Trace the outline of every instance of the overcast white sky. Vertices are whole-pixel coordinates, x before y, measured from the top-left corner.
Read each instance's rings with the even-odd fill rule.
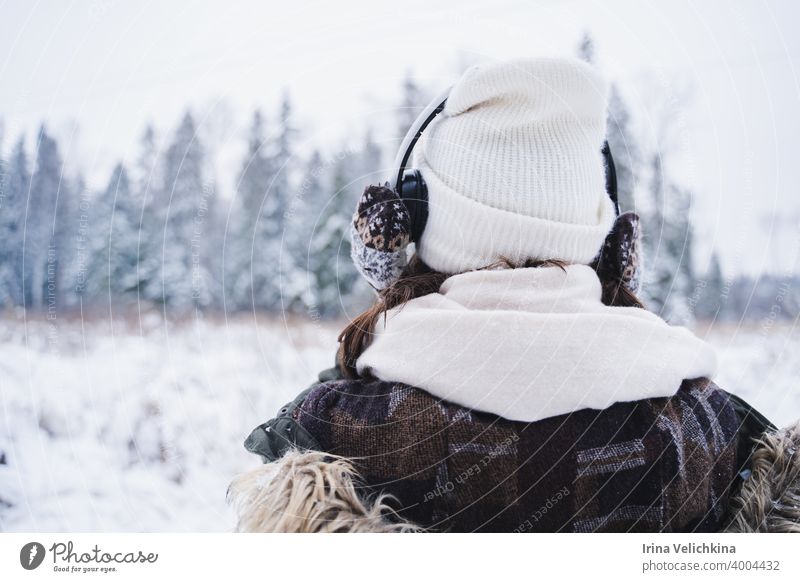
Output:
[[[303,141],[333,145],[358,136],[368,124],[379,126],[378,139],[395,139],[385,122],[406,71],[411,70],[432,91],[451,83],[461,63],[526,55],[572,54],[584,29],[595,35],[602,69],[623,88],[646,134],[653,102],[682,98],[673,106],[677,141],[683,152],[673,166],[696,192],[695,212],[702,249],[719,248],[728,271],[778,270],[796,266],[800,236],[800,79],[800,1],[534,1],[529,0],[362,2],[248,2],[66,1],[48,0],[36,2],[0,2],[0,115],[5,125],[5,148],[23,132],[30,136],[43,119],[57,133],[69,166],[82,168],[93,184],[102,184],[116,158],[134,159],[143,126],[150,121],[162,132],[171,130],[188,104],[198,113],[218,152],[218,172],[225,175],[234,163],[247,119],[255,105],[273,111],[284,88],[294,99]],[[683,100],[689,86],[693,99]]]

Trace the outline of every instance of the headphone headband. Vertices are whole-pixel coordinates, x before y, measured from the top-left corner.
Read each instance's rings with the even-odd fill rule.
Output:
[[[423,110],[417,117],[408,130],[400,146],[387,182],[394,188],[396,192],[401,192],[403,177],[413,150],[422,133],[438,114],[443,111],[449,94],[452,87],[448,87],[433,99]]]
[[[387,182],[402,198],[404,190],[404,183],[406,171],[413,149],[424,131],[428,126],[444,109],[452,87],[448,87],[433,99],[423,110],[409,128],[400,146]],[[615,165],[608,142],[604,141],[601,152],[604,158],[606,169],[606,191],[615,208],[616,215],[619,216],[620,210],[618,201],[617,178]],[[412,197],[415,208],[422,201],[417,188],[412,185],[408,190],[414,193]],[[424,209],[416,209],[413,213],[422,212],[427,219],[427,203]],[[411,177],[412,181],[421,180],[419,176],[415,179]],[[416,230],[420,231],[424,224]]]

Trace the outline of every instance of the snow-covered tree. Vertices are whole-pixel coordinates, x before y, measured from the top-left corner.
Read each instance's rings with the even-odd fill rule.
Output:
[[[54,318],[59,309],[74,304],[74,286],[77,237],[80,226],[78,221],[77,192],[83,187],[80,176],[73,180],[68,180],[56,140],[49,135],[43,125],[38,135],[36,163],[31,183],[26,212],[23,260],[26,304],[45,311],[50,318]]]
[[[24,301],[25,305],[40,309],[45,307],[49,300],[54,307],[58,290],[58,252],[55,247],[56,241],[57,207],[61,184],[62,161],[55,140],[48,135],[46,128],[42,125],[37,138],[35,170],[31,179],[30,192],[27,202],[24,229],[23,275]]]
[[[135,226],[137,230],[137,261],[135,266],[137,299],[149,300],[158,300],[162,249],[163,223],[163,201],[165,197],[161,191],[164,185],[162,174],[156,133],[152,125],[148,125],[142,135],[140,142],[140,150],[134,168],[133,176],[128,179],[132,194],[132,206],[135,206]]]
[[[669,110],[663,109],[650,115],[656,120],[655,147],[648,148],[636,133],[632,114],[621,92],[613,83],[609,93],[607,128],[607,138],[614,160],[617,177],[618,199],[621,211],[635,210],[642,219],[645,274],[641,294],[650,309],[675,322],[688,323],[693,318],[692,297],[695,286],[692,255],[694,239],[690,218],[691,192],[681,185],[676,178],[665,171],[665,164],[674,153],[673,126],[669,121]],[[588,33],[582,37],[577,50],[579,57],[590,63],[596,63],[596,51],[593,39]],[[650,175],[649,187],[638,192],[639,200],[635,196],[641,175]]]
[[[383,182],[386,178],[386,170],[382,163],[383,157],[383,153],[381,148],[374,138],[372,130],[367,130],[364,139],[361,150],[358,156],[357,173],[355,177],[355,190],[359,196],[366,186]]]
[[[24,304],[22,259],[26,204],[31,178],[23,138],[20,138],[13,150],[9,160],[3,165],[2,176],[2,200],[0,204],[0,240],[2,244],[0,251],[0,305],[20,305]]]
[[[577,49],[578,57],[588,63],[595,63],[595,44],[593,38],[588,32],[585,31],[579,42]]]
[[[295,159],[293,151],[294,133],[291,102],[287,94],[281,102],[275,130],[267,134],[263,117],[259,111],[254,114],[250,130],[247,150],[236,189],[236,205],[227,237],[229,241],[225,259],[227,306],[275,311],[285,308],[282,286],[291,273],[281,271],[293,267],[292,257],[282,257],[283,253],[289,253],[284,236],[284,226],[293,206],[292,185],[294,178]]]
[[[272,200],[271,204],[283,211],[286,209],[291,194],[289,190],[292,177],[294,157],[293,147],[296,131],[293,124],[293,110],[290,98],[288,93],[284,93],[280,105],[277,129],[274,134],[273,144],[271,144],[272,166],[274,173],[270,188]]]
[[[226,259],[227,282],[226,286],[230,303],[237,307],[251,306],[255,307],[274,308],[277,302],[277,261],[270,268],[269,261],[278,258],[274,250],[275,242],[280,233],[276,225],[279,220],[280,205],[275,191],[269,194],[274,175],[273,159],[268,156],[263,115],[257,110],[253,116],[249,134],[248,145],[236,189],[236,205],[228,234],[230,251]]]
[[[13,238],[16,228],[16,222],[6,206],[6,194],[9,179],[8,172],[8,165],[3,154],[4,129],[2,119],[0,119],[0,240],[9,241]],[[0,246],[0,308],[13,303],[11,296],[9,285],[13,276],[13,261],[12,256],[13,252],[9,246]]]
[[[643,290],[644,297],[650,309],[676,323],[689,323],[693,318],[690,301],[694,286],[694,275],[692,263],[693,231],[690,220],[691,196],[689,192],[665,178],[662,153],[658,151],[651,156],[651,176],[650,193],[653,205],[643,217],[643,239],[645,254],[647,258]]]
[[[617,179],[618,199],[621,212],[632,210],[637,210],[634,197],[636,178],[640,171],[641,163],[641,148],[634,130],[630,110],[616,84],[612,84],[609,93],[607,120],[607,139],[614,161]],[[577,51],[580,58],[588,63],[595,64],[596,52],[594,40],[589,33],[585,33],[579,43]]]
[[[418,115],[421,110],[426,104],[421,90],[414,78],[413,74],[409,70],[405,77],[401,88],[402,96],[397,115],[397,135],[398,143],[404,136]]]
[[[145,296],[153,301],[162,302],[180,309],[208,303],[208,275],[204,261],[206,247],[202,225],[209,215],[215,194],[213,184],[205,180],[205,156],[204,149],[198,138],[196,125],[191,113],[186,112],[172,140],[163,157],[163,183],[154,202],[155,215],[159,230],[158,271],[146,276],[148,285]]]
[[[87,208],[89,198],[85,181],[81,173],[71,179],[62,179],[62,191],[59,197],[58,220],[55,235],[59,256],[59,299],[61,307],[73,309],[79,305],[88,257]]]
[[[331,194],[326,204],[320,209],[318,224],[309,246],[309,270],[314,274],[315,286],[313,304],[316,311],[323,317],[342,315],[343,304],[354,289],[359,277],[350,258],[350,238],[349,230],[355,203],[353,195],[353,181],[350,161],[345,155],[334,165],[331,184]]]
[[[314,313],[316,306],[316,293],[319,271],[325,269],[326,263],[310,252],[311,246],[329,197],[328,187],[329,177],[326,165],[319,151],[314,151],[305,167],[302,178],[286,214],[285,233],[284,237],[286,252],[281,255],[281,269],[283,280],[283,289],[284,305],[288,310],[298,312],[302,311]]]
[[[158,147],[156,133],[152,125],[148,124],[145,129],[140,140],[140,150],[134,168],[133,175],[129,177],[135,184],[135,189],[139,193],[138,197],[145,201],[149,198],[153,197],[158,188],[161,183],[161,179],[158,162]]]
[[[86,296],[92,300],[113,303],[128,297],[133,300],[139,285],[137,270],[139,238],[139,210],[128,173],[122,163],[118,163],[114,169],[105,190],[99,194],[91,208],[92,212],[91,261],[88,271],[86,286]]]
[[[697,316],[707,320],[718,320],[725,319],[727,303],[727,291],[718,253],[714,251],[711,256],[709,266],[702,278],[698,280],[696,287],[696,304],[695,309]]]
[[[13,256],[14,252],[11,246],[16,233],[17,220],[15,214],[9,210],[8,203],[6,199],[9,180],[8,169],[8,164],[3,153],[4,129],[2,119],[0,119],[0,240],[6,241],[0,248],[0,309],[5,306],[13,304],[11,289],[13,282]]]

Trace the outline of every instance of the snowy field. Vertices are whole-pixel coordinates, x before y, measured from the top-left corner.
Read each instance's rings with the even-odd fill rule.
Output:
[[[225,502],[226,486],[235,474],[258,464],[258,460],[244,451],[241,444],[251,428],[269,417],[332,362],[338,326],[278,321],[258,317],[166,324],[156,315],[114,323],[113,331],[106,322],[59,321],[57,327],[45,322],[0,321],[0,531],[224,531],[232,528],[232,515]],[[717,382],[745,397],[781,426],[800,417],[800,333],[790,325],[766,327],[716,326],[707,336],[720,350],[722,369]]]
[[[224,531],[232,528],[232,515],[225,503],[226,487],[235,474],[259,464],[258,459],[244,450],[242,443],[251,429],[271,416],[315,377],[315,372],[332,365],[337,329],[312,325],[292,326],[270,321],[196,322],[165,326],[158,316],[148,316],[142,329],[115,321],[114,333],[103,324],[62,323],[56,331],[43,322],[11,327],[0,324],[0,449],[6,456],[0,468],[0,529],[8,531]]]

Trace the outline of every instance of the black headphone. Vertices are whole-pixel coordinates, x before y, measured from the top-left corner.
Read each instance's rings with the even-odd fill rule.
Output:
[[[418,242],[425,227],[428,215],[428,196],[427,187],[419,170],[407,167],[412,151],[423,132],[436,116],[444,110],[451,88],[448,88],[434,99],[421,113],[411,125],[402,142],[387,182],[403,201],[410,215],[411,241]],[[606,172],[606,191],[614,205],[616,216],[620,213],[618,200],[616,171],[613,158],[607,141],[605,141],[601,151],[604,157]]]

